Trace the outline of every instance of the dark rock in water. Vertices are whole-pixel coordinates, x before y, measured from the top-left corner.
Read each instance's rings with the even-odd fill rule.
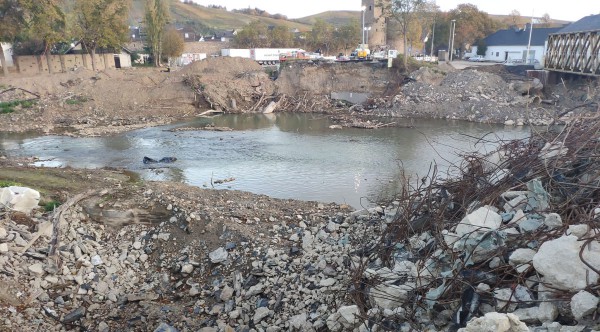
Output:
[[[151,158],[145,156],[143,159],[143,163],[145,164],[160,163],[172,163],[176,161],[178,159],[175,157],[164,157],[159,160],[158,160]]]
[[[63,323],[71,323],[76,321],[80,319],[85,316],[86,312],[86,308],[82,306],[64,316]]]

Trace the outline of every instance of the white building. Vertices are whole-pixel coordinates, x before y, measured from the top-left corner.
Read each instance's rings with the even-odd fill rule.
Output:
[[[12,44],[6,43],[1,43],[2,51],[3,49],[4,56],[6,63],[7,67],[12,67],[14,66],[12,54]],[[1,63],[0,66],[1,68]]]
[[[492,61],[497,62],[512,61],[526,63],[531,63],[536,60],[543,65],[547,46],[548,35],[559,31],[563,27],[555,28],[538,28],[534,27],[531,31],[531,24],[527,24],[524,28],[512,28],[499,30],[485,38],[484,42],[487,47],[484,57],[484,61]],[[472,53],[478,54],[477,46],[473,46]],[[529,56],[527,58],[528,46],[529,44]]]

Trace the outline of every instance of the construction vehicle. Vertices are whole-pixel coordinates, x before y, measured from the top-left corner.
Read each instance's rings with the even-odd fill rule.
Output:
[[[370,51],[367,44],[359,44],[357,48],[351,53],[350,57],[351,59],[364,61],[365,60],[370,60]]]

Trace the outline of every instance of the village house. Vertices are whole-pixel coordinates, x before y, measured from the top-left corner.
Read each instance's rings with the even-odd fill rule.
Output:
[[[515,27],[499,30],[492,34],[484,38],[484,42],[487,47],[483,60],[497,62],[520,63],[544,63],[544,58],[547,48],[547,41],[550,34],[558,32],[561,28],[537,28],[528,23],[522,28]],[[472,53],[478,54],[478,47],[473,45]],[[529,57],[526,56],[529,48]]]

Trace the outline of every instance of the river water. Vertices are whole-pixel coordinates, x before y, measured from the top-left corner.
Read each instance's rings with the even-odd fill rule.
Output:
[[[459,154],[474,151],[490,151],[496,144],[483,142],[477,138],[493,141],[524,138],[529,135],[529,128],[440,120],[389,120],[403,123],[403,127],[372,130],[358,129],[329,129],[330,122],[325,116],[312,114],[258,114],[254,115],[226,115],[134,131],[109,137],[75,138],[63,136],[39,136],[23,134],[0,134],[0,154],[11,156],[35,156],[43,160],[37,164],[52,167],[102,168],[106,166],[128,169],[137,172],[145,179],[179,181],[201,187],[242,190],[274,197],[329,202],[345,203],[355,207],[372,206],[374,202],[391,197],[397,191],[399,175],[403,171],[415,179],[425,176],[434,162],[442,172],[459,161]],[[225,132],[207,131],[169,131],[177,127],[200,127],[212,122],[216,127],[232,127],[234,131]],[[164,157],[177,157],[176,163],[144,165],[142,160],[145,156],[156,159]],[[232,179],[230,183],[214,184],[215,180]]]

